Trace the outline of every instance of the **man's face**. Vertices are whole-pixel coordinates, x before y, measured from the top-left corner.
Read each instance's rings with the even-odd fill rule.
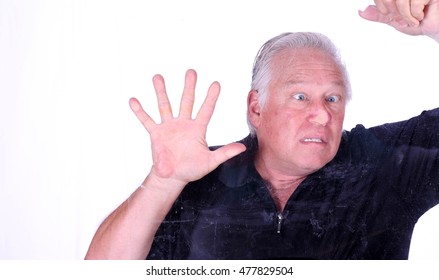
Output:
[[[316,171],[333,159],[339,147],[345,114],[346,94],[345,82],[342,73],[331,57],[321,51],[313,49],[301,49],[297,50],[287,50],[275,55],[272,66],[272,77],[265,106],[261,109],[256,98],[249,97],[249,109],[251,121],[256,128],[259,145],[258,160],[261,159],[268,168],[274,168],[281,173],[297,176],[306,176]]]

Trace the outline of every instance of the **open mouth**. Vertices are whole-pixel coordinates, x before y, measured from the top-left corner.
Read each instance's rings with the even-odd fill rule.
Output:
[[[320,138],[306,138],[302,140],[304,141],[302,142],[309,143],[324,143],[324,141]]]

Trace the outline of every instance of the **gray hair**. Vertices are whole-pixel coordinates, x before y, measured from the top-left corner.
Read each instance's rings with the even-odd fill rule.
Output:
[[[259,95],[259,103],[262,109],[264,107],[267,99],[271,77],[271,63],[274,57],[283,50],[290,49],[312,48],[320,50],[332,57],[339,68],[345,81],[347,101],[351,99],[352,93],[350,81],[345,64],[343,63],[338,49],[328,37],[322,34],[313,32],[290,32],[288,33],[283,33],[267,41],[260,49],[255,59],[253,66],[251,89],[257,91]],[[249,119],[247,113],[247,121],[252,135],[255,135],[256,131]]]

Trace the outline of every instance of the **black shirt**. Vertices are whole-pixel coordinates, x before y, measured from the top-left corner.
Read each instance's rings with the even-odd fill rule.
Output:
[[[255,169],[253,160],[257,147],[257,139],[250,136],[241,141],[248,147],[245,152],[226,162],[202,179],[191,183],[185,188],[156,234],[148,259],[407,259],[413,227],[420,216],[439,202],[439,109],[424,112],[419,116],[403,122],[388,124],[368,129],[358,126],[349,132],[344,132],[338,153],[334,159],[320,170],[308,176],[299,186],[288,201],[283,213],[278,213],[264,181]]]

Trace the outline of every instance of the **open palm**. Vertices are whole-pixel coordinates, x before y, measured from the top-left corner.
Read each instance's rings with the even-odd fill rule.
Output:
[[[160,124],[155,123],[151,117],[144,111],[138,100],[134,98],[130,99],[130,107],[136,115],[150,135],[151,140],[153,164],[151,172],[160,178],[176,180],[184,184],[201,178],[206,175],[220,165],[220,164],[245,150],[245,146],[239,143],[234,143],[224,146],[217,150],[213,151],[209,150],[206,140],[206,136],[207,126],[213,113],[220,90],[220,85],[216,82],[211,85],[209,89],[206,97],[196,117],[192,119],[192,114],[194,102],[194,96],[197,76],[195,70],[188,70],[186,74],[185,83],[180,105],[179,116],[173,117],[172,109],[167,95],[163,77],[159,75],[154,76],[153,82],[156,93],[161,120]]]

